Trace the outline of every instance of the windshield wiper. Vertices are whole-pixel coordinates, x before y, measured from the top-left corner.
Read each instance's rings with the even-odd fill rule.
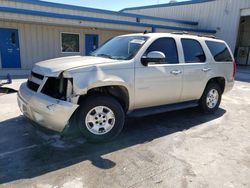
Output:
[[[109,59],[113,59],[111,55],[105,54],[98,54],[94,56],[100,57],[109,58]]]

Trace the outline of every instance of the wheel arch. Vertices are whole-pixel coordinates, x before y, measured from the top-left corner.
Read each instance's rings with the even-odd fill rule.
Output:
[[[220,76],[218,77],[214,77],[209,79],[207,83],[205,89],[204,87],[204,91],[208,85],[208,84],[213,83],[215,83],[219,85],[221,89],[222,93],[223,94],[225,90],[226,83],[226,79],[224,77]]]
[[[130,98],[129,91],[126,86],[117,84],[113,85],[108,84],[104,85],[93,87],[88,88],[88,89],[84,95],[80,95],[79,99],[78,100],[78,104],[79,104],[89,96],[96,94],[110,95],[111,96],[115,98],[121,104],[123,109],[125,113],[129,110],[130,106]]]

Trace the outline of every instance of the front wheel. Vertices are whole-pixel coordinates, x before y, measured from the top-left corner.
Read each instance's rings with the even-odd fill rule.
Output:
[[[88,97],[81,103],[79,108],[76,114],[76,122],[81,132],[86,139],[91,142],[105,142],[114,139],[121,131],[123,127],[124,123],[125,115],[122,107],[120,103],[114,98],[110,96],[102,95],[94,95]]]
[[[212,83],[208,84],[204,91],[204,92],[200,100],[199,106],[202,111],[202,112],[209,113],[213,113],[217,110],[218,110],[221,100],[222,92],[221,87],[216,83]]]

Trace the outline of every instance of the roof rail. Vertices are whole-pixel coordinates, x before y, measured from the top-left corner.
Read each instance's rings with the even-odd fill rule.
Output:
[[[202,35],[200,34],[197,36],[202,37],[213,38],[214,39],[217,37],[213,35]]]
[[[190,34],[186,31],[174,31],[176,32],[172,32],[172,34],[180,34],[178,35],[185,34]]]
[[[187,34],[188,35],[192,35],[200,37],[215,38],[213,39],[217,38],[213,35],[208,35],[198,34],[190,33],[186,31],[182,31],[178,32],[179,31],[175,32],[172,32],[172,34],[177,34],[182,35]]]

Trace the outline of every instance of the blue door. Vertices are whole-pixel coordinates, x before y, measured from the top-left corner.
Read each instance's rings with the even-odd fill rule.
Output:
[[[19,41],[18,30],[14,29],[8,29],[0,28],[0,56],[1,60],[2,68],[20,68],[21,66],[20,60],[20,56]]]
[[[86,34],[85,37],[85,55],[89,55],[95,50],[98,48],[98,35],[88,34]]]

